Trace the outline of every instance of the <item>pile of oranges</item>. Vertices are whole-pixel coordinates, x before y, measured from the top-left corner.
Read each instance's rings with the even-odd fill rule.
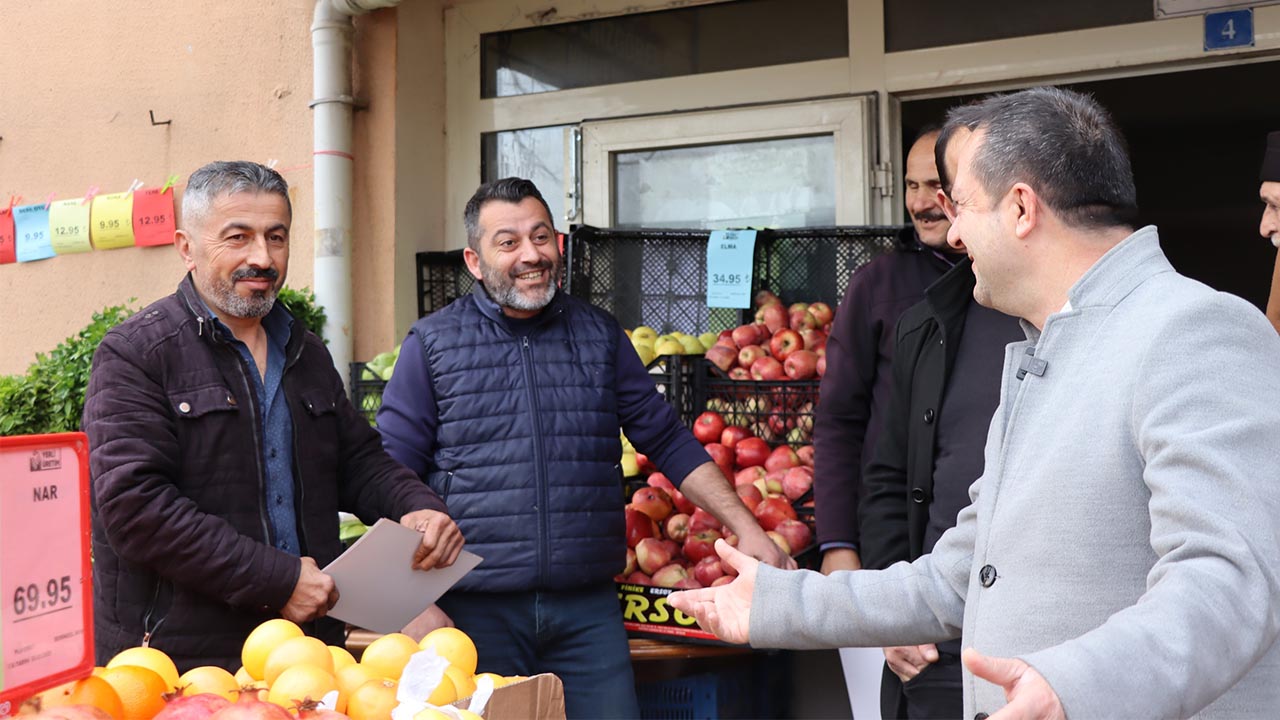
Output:
[[[24,704],[25,712],[39,712],[51,720],[239,720],[248,717],[285,717],[283,709],[304,720],[331,720],[348,716],[352,720],[390,720],[392,710],[399,704],[396,695],[402,672],[414,654],[427,649],[450,662],[441,681],[429,697],[420,699],[429,705],[444,706],[474,693],[480,677],[488,677],[495,688],[520,680],[487,673],[477,674],[477,650],[468,635],[454,628],[439,628],[418,642],[401,633],[386,634],[369,644],[358,663],[347,650],[305,635],[295,623],[275,618],[258,626],[246,639],[241,654],[243,666],[234,674],[215,666],[200,666],[180,675],[173,661],[159,649],[149,647],[127,648],[88,677],[46,691]],[[417,714],[413,720],[435,720],[444,716],[429,707]],[[245,702],[281,713],[246,712]],[[315,708],[328,695],[330,711]],[[196,695],[203,699],[196,708],[188,701]],[[461,709],[463,720],[480,718]]]

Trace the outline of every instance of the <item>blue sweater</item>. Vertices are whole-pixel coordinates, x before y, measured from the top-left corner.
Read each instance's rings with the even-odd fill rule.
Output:
[[[479,285],[474,293],[417,322],[404,342],[394,376],[385,391],[377,420],[385,449],[443,495],[470,548],[486,560],[459,585],[459,589],[489,591],[571,588],[605,581],[621,570],[625,560],[622,508],[626,501],[620,484],[618,428],[678,484],[709,457],[660,395],[616,320],[602,310],[562,293],[537,317],[521,321],[506,317]]]

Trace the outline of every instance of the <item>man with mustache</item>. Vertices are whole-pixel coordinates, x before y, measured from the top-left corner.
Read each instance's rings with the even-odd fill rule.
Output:
[[[741,550],[780,568],[795,564],[765,535],[725,477],[662,397],[613,316],[558,289],[562,263],[550,210],[536,187],[528,180],[509,178],[482,185],[465,206],[466,265],[478,282],[473,293],[418,321],[408,334],[376,419],[386,448],[448,501],[472,549],[485,560],[437,603],[475,641],[482,667],[505,676],[553,672],[563,680],[568,718],[639,717],[626,638],[614,580],[626,562],[619,428],[696,504],[708,510],[738,536]]]
[[[833,321],[827,347],[827,368],[820,387],[821,400],[815,412],[815,470],[814,485],[817,541],[823,554],[822,572],[861,569],[859,507],[865,496],[863,474],[879,437],[882,419],[891,394],[896,322],[907,309],[924,299],[924,290],[950,270],[961,257],[945,241],[949,225],[937,195],[940,183],[933,151],[941,128],[933,124],[922,129],[907,153],[904,177],[906,207],[913,227],[894,251],[879,257],[854,272]],[[842,649],[841,654],[852,703],[859,708],[873,704],[864,699],[874,692],[875,684],[857,683],[856,678],[875,671],[876,660],[868,650]],[[886,697],[898,697],[898,680],[886,670]]]
[[[292,620],[330,645],[344,644],[344,625],[324,616],[338,599],[333,580],[319,569],[339,555],[338,510],[353,512],[368,524],[387,516],[423,532],[421,546],[404,561],[424,570],[453,563],[463,542],[440,497],[385,453],[374,430],[351,405],[325,346],[274,300],[287,275],[291,208],[284,179],[271,169],[249,162],[214,162],[192,173],[183,198],[175,245],[189,272],[174,294],[151,305],[108,332],[95,354],[82,422],[90,442],[96,657],[100,665],[125,648],[147,643],[170,654],[180,670],[212,664],[236,671],[244,638],[260,623],[276,616]]]

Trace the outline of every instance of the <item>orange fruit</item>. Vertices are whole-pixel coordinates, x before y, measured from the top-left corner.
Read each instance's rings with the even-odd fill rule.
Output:
[[[413,720],[454,720],[454,718],[435,708],[428,707],[420,711],[414,715]]]
[[[336,682],[339,693],[334,709],[342,714],[346,712],[348,699],[353,692],[366,682],[380,678],[366,666],[357,663],[339,669],[335,675]]]
[[[474,679],[478,682],[481,677],[486,677],[491,680],[495,689],[506,685],[509,681],[506,677],[498,675],[494,673],[481,673],[474,676]]]
[[[123,650],[112,658],[107,664],[108,669],[124,665],[143,667],[152,670],[164,680],[167,686],[167,691],[174,691],[178,688],[179,674],[175,664],[164,652],[152,647],[136,647]]]
[[[476,671],[478,662],[477,650],[475,644],[463,631],[450,627],[443,627],[432,631],[423,638],[419,645],[422,650],[433,649],[438,655],[464,671],[469,675],[474,675]]]
[[[123,720],[150,720],[165,707],[164,694],[171,689],[161,676],[148,668],[134,665],[118,665],[106,669],[101,677],[116,691],[122,705]]]
[[[308,700],[319,701],[328,693],[337,690],[336,681],[332,674],[314,665],[301,664],[288,668],[279,674],[270,687],[268,701],[281,706],[297,714],[299,705]]]
[[[85,678],[63,684],[40,693],[29,701],[40,711],[73,705],[89,705],[104,711],[115,720],[123,720],[124,712],[119,696],[111,685],[99,676],[93,675]]]
[[[474,677],[462,669],[454,665],[449,665],[445,671],[445,675],[451,680],[456,692],[457,699],[469,697],[476,691],[476,683]]]
[[[264,671],[267,659],[272,650],[288,639],[305,636],[302,629],[290,621],[280,618],[264,622],[254,629],[246,639],[242,649],[242,664],[251,677],[256,680],[264,680]]]
[[[411,655],[419,651],[419,646],[412,638],[401,633],[391,633],[378,638],[368,645],[362,654],[360,662],[371,670],[378,676],[398,681]]]
[[[263,678],[269,686],[274,685],[276,680],[283,671],[294,666],[309,665],[323,670],[330,675],[334,673],[333,657],[328,648],[320,639],[304,636],[285,640],[269,653],[264,668]]]
[[[427,699],[427,702],[432,705],[441,706],[450,704],[456,701],[460,697],[452,680],[447,673],[442,676],[440,683],[432,692]]]
[[[333,666],[335,672],[343,667],[353,664],[356,662],[351,653],[342,647],[329,645],[328,647],[333,659]]]
[[[206,693],[222,696],[233,703],[238,699],[241,684],[236,677],[223,668],[215,666],[200,666],[190,670],[179,677],[178,685],[187,696]]]
[[[345,713],[353,720],[389,720],[393,709],[399,704],[396,698],[397,682],[383,678],[368,681],[358,687],[349,697]]]

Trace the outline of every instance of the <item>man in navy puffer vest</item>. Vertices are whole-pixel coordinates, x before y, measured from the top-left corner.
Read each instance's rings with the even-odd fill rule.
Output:
[[[527,180],[509,178],[481,186],[465,207],[467,268],[479,281],[474,292],[416,323],[407,336],[377,419],[384,446],[392,456],[416,471],[447,503],[470,548],[485,560],[438,604],[476,642],[481,668],[506,676],[555,672],[564,682],[568,717],[638,717],[628,647],[613,579],[625,563],[623,496],[621,485],[619,428],[694,502],[710,511],[740,537],[739,548],[777,566],[795,566],[765,535],[727,480],[660,395],[618,323],[610,314],[557,290],[562,264],[549,208],[535,186]]]

